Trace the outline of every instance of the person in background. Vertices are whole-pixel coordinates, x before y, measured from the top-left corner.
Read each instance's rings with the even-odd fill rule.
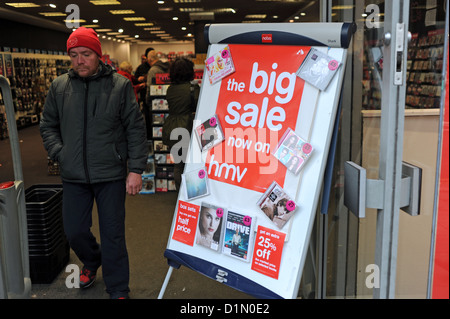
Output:
[[[152,50],[148,52],[147,56],[147,60],[150,66],[151,66],[149,71],[147,75],[147,88],[146,99],[147,105],[151,106],[150,86],[155,83],[154,82],[155,76],[157,73],[165,73],[169,72],[169,69],[170,65],[168,62],[164,62],[160,60],[156,51]]]
[[[125,77],[131,81],[133,85],[133,87],[137,102],[139,101],[139,96],[138,94],[140,90],[144,88],[146,84],[144,83],[139,83],[139,82],[132,73],[133,68],[132,67],[131,63],[127,61],[123,61],[119,66],[119,69],[118,74],[119,74]]]
[[[199,84],[190,84],[194,77],[194,66],[193,62],[186,58],[178,58],[171,64],[170,71],[170,76],[171,84],[167,90],[166,99],[168,103],[169,111],[169,115],[163,127],[163,137],[170,137],[171,130],[178,128],[186,128],[191,134],[193,126],[194,114],[196,110],[200,89]],[[184,168],[184,159],[174,165],[174,177],[177,189],[180,190],[181,178]],[[166,138],[162,141],[171,148],[179,141],[170,139]],[[186,158],[186,154],[179,154],[182,158]],[[178,151],[182,151],[181,147]]]
[[[141,64],[137,68],[135,72],[135,76],[137,80],[141,83],[145,83],[144,89],[140,89],[138,102],[143,112],[146,125],[148,139],[152,139],[152,134],[150,105],[147,105],[146,101],[147,87],[147,74],[151,67],[147,60],[147,55],[149,51],[155,50],[150,46],[141,57]]]
[[[135,72],[135,75],[139,82],[143,82],[146,83],[148,71],[149,71],[151,66],[150,65],[148,62],[147,58],[148,52],[155,50],[151,47],[150,47],[146,49],[145,54],[144,53],[141,57],[141,63],[137,68]]]
[[[146,167],[148,149],[144,121],[135,98],[131,82],[115,72],[109,65],[105,65],[100,59],[102,52],[101,44],[95,31],[89,28],[81,27],[71,33],[67,41],[67,51],[73,66],[68,73],[60,76],[53,81],[48,92],[40,125],[40,131],[44,146],[51,160],[58,161],[63,185],[63,225],[70,246],[84,265],[80,277],[80,288],[90,287],[95,280],[97,269],[101,266],[106,289],[112,299],[129,298],[129,262],[125,239],[125,204],[126,194],[137,195],[142,187],[141,175]],[[97,206],[101,245],[100,247],[90,229],[92,225],[92,211],[95,200]]]

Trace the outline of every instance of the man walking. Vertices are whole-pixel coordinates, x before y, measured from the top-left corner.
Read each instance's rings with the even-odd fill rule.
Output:
[[[44,145],[51,159],[59,161],[63,188],[63,217],[65,233],[73,250],[84,265],[80,278],[80,287],[85,288],[91,286],[95,279],[97,269],[101,266],[107,291],[113,299],[128,298],[129,288],[129,264],[125,238],[125,194],[136,195],[142,187],[141,174],[146,167],[147,147],[145,124],[137,103],[130,81],[117,73],[109,66],[101,62],[102,51],[100,42],[94,30],[81,27],[71,34],[67,42],[67,51],[73,64],[69,73],[60,76],[53,81],[47,96],[40,125],[40,129]],[[101,242],[101,249],[90,229],[92,222],[92,211],[94,199],[97,205]]]

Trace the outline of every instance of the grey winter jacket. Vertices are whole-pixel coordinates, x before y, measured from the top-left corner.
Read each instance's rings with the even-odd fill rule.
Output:
[[[134,94],[131,82],[124,77],[116,73],[111,67],[100,62],[100,68],[98,73],[88,78],[81,78],[72,70],[54,80],[48,92],[40,125],[40,129],[44,145],[51,159],[56,160],[60,163],[61,177],[63,181],[78,183],[98,183],[125,179],[129,171],[141,174],[146,166],[148,149],[147,145],[145,124]]]
[[[150,86],[152,85],[155,78],[155,75],[159,73],[168,73],[169,71],[170,64],[167,62],[163,62],[159,60],[150,68],[150,69],[147,75],[147,86],[146,101],[147,105],[151,106]]]

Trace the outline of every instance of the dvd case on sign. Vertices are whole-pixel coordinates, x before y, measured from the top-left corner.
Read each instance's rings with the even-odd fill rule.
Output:
[[[192,200],[204,196],[209,195],[208,178],[206,170],[202,168],[203,169],[199,169],[184,173],[182,176],[182,180],[185,186],[187,200]]]
[[[224,208],[222,207],[203,202],[202,202],[200,210],[198,225],[198,229],[197,233],[196,244],[211,249],[215,251],[219,251],[221,241],[222,233],[222,229],[224,217]]]
[[[201,151],[206,151],[212,148],[224,140],[224,135],[217,115],[213,116],[195,128],[196,137],[200,147]]]
[[[307,162],[313,151],[313,147],[308,143],[298,136],[292,129],[288,128],[280,140],[273,154],[288,170],[297,175]]]
[[[307,56],[296,73],[296,75],[312,85],[323,91],[326,89],[337,71],[340,65],[338,61],[326,54],[312,47]]]
[[[247,215],[231,211],[228,211],[225,222],[224,240],[222,246],[222,253],[240,260],[248,262],[250,259],[253,242],[254,233],[253,230],[253,226],[255,222],[255,218]]]
[[[257,203],[257,204],[265,215],[280,229],[287,223],[294,214],[296,210],[297,206],[293,199],[289,196],[279,184],[274,181]]]

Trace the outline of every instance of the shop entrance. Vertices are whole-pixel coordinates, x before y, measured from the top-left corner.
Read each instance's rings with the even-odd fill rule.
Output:
[[[300,294],[304,298],[429,298],[431,293],[434,246],[435,219],[438,212],[438,194],[444,98],[443,82],[447,62],[448,1],[378,1],[374,0],[366,1],[321,1],[321,22],[354,21],[358,27],[348,59],[342,94],[342,104],[329,199],[319,204],[315,227],[311,240],[310,255],[306,262]],[[352,172],[357,174],[357,180],[367,186],[364,199],[355,195],[360,188],[345,190],[345,183],[354,185],[355,179],[348,179]],[[409,200],[402,194],[409,186],[417,188],[408,188]],[[351,200],[355,200],[358,206],[349,208]],[[417,184],[405,180],[409,175]],[[414,171],[411,177],[408,168]]]

